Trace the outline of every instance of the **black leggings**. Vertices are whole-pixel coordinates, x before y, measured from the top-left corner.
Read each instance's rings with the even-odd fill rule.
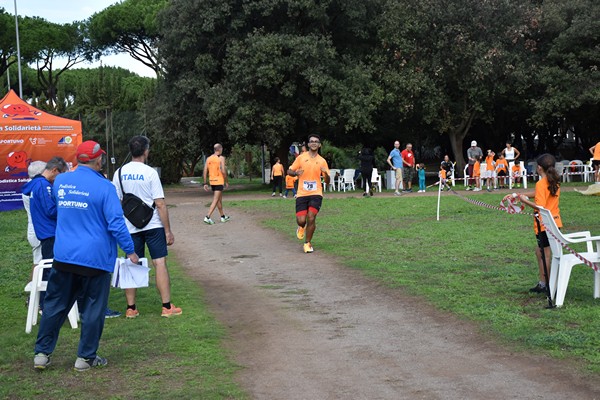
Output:
[[[369,188],[372,188],[372,177],[373,169],[371,169],[367,171],[362,171],[361,169],[361,174],[363,178],[363,188],[366,192],[367,190],[367,184]]]
[[[273,192],[276,192],[276,187],[277,189],[278,187],[280,195],[283,191],[282,183],[283,181],[283,177],[281,176],[274,176],[273,179]]]

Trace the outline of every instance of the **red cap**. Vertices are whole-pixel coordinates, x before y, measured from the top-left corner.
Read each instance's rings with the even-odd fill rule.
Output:
[[[92,140],[88,140],[80,144],[77,149],[77,160],[81,162],[88,162],[95,159],[103,154],[106,154],[104,150],[101,149],[100,144]]]

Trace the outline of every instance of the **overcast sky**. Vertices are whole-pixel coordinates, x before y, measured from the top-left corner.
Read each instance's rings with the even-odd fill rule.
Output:
[[[92,15],[119,1],[115,0],[17,0],[17,11],[20,16],[36,16],[41,17],[51,22],[60,23],[66,23],[86,19]],[[102,63],[106,66],[116,66],[124,68],[143,76],[155,77],[154,71],[132,58],[127,54],[121,54],[119,55],[102,57]],[[14,0],[0,0],[0,5],[9,13],[14,14],[15,10],[14,5]],[[93,68],[99,66],[99,63],[82,63],[75,66],[78,68]]]

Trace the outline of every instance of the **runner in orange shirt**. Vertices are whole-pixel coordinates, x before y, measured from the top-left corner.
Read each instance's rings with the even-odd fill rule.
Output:
[[[326,184],[329,184],[329,169],[327,163],[324,158],[319,155],[318,151],[321,146],[320,137],[315,134],[311,134],[308,138],[308,151],[299,155],[290,167],[288,171],[288,175],[298,177],[298,189],[296,201],[297,238],[305,241],[303,248],[305,253],[310,253],[314,252],[311,242],[316,226],[316,216],[321,208],[323,193],[321,179],[322,175]]]
[[[230,217],[224,214],[222,203],[222,195],[224,188],[228,188],[228,179],[226,170],[225,159],[222,155],[223,146],[218,143],[214,145],[214,154],[207,158],[205,163],[203,172],[204,190],[208,191],[209,183],[213,193],[213,199],[208,213],[204,219],[204,224],[213,225],[214,221],[210,218],[216,207],[221,215],[221,222],[225,222],[229,221]]]

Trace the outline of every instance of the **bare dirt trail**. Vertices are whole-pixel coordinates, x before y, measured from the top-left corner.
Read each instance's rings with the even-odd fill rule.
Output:
[[[172,225],[176,240],[173,250],[188,276],[204,289],[209,306],[228,331],[227,345],[242,368],[237,377],[238,382],[254,399],[600,399],[600,387],[567,363],[544,358],[514,354],[477,333],[473,326],[433,309],[420,299],[383,287],[316,250],[314,254],[303,254],[300,244],[260,226],[257,215],[227,208],[227,192],[224,204],[233,220],[209,226],[201,222],[210,196],[194,189],[167,192]]]

